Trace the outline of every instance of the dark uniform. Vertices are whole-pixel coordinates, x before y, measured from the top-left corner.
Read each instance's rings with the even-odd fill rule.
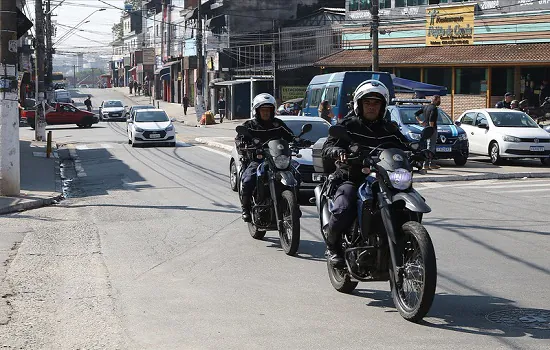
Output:
[[[349,167],[347,170],[340,169],[335,174],[342,182],[335,194],[334,199],[334,203],[327,236],[329,248],[333,249],[337,249],[337,245],[344,232],[351,227],[357,215],[357,186],[365,179],[366,175],[362,173],[362,166],[357,165]],[[406,150],[408,142],[395,125],[381,118],[373,122],[369,122],[351,113],[341,123],[347,130],[353,142],[365,146],[375,147],[383,143],[391,142],[395,145],[388,145],[386,148],[394,147]],[[341,152],[347,152],[350,145],[347,141],[329,136],[323,147],[322,155],[326,163],[335,161]]]
[[[249,120],[242,124],[247,128],[253,139],[259,139],[262,144],[272,139],[284,139],[291,143],[294,139],[294,135],[290,128],[281,120],[277,118],[273,118],[268,121],[261,121],[259,116],[254,119]],[[259,164],[256,160],[251,160],[244,171],[241,179],[242,183],[242,203],[243,209],[250,209],[252,193],[253,193],[256,183],[256,175]],[[241,143],[240,136],[237,136],[236,140],[237,142],[239,153],[242,154],[240,141]],[[244,139],[244,146],[251,144],[252,140],[250,139]]]

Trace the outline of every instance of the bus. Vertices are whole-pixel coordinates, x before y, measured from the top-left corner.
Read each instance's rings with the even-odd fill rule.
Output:
[[[66,82],[63,73],[59,72],[53,72],[52,75],[52,83],[54,90],[61,89],[65,89],[66,87]]]

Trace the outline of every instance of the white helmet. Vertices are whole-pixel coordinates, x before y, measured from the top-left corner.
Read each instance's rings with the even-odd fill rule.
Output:
[[[267,93],[262,93],[260,94],[259,94],[253,99],[252,106],[255,118],[257,115],[258,117],[258,108],[265,105],[269,105],[274,108],[273,109],[273,114],[272,116],[273,118],[276,107],[276,103],[277,105],[275,98],[271,95]]]
[[[378,99],[382,101],[383,105],[380,111],[380,117],[383,117],[385,114],[389,99],[389,91],[385,85],[381,82],[377,80],[367,80],[360,84],[356,89],[353,96],[354,104],[354,111],[357,116],[362,116],[362,103],[359,101],[366,98],[374,99]]]

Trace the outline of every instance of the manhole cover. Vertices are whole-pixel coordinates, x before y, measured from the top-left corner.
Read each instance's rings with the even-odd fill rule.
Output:
[[[504,324],[508,326],[544,330],[550,330],[550,311],[538,309],[511,309],[507,310],[499,311],[488,314],[486,318],[490,321],[497,323]]]

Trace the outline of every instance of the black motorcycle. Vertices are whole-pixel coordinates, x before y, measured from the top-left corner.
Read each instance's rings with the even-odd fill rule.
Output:
[[[351,293],[359,282],[378,281],[389,281],[394,302],[402,317],[411,321],[420,321],[430,309],[435,294],[437,274],[435,253],[429,234],[421,223],[423,214],[432,211],[423,198],[412,186],[412,170],[411,161],[425,158],[425,151],[420,151],[418,143],[410,143],[411,153],[397,148],[387,148],[393,145],[386,143],[374,148],[352,144],[345,164],[337,160],[336,165],[340,169],[353,164],[361,166],[366,179],[358,189],[358,216],[349,232],[345,232],[341,243],[346,266],[335,266],[327,261],[329,278],[334,288],[342,293]],[[340,179],[330,174],[323,184],[315,188],[315,200],[320,220],[321,232],[326,242],[327,227],[330,219],[334,196]],[[337,125],[329,128],[329,135],[353,142],[344,127]],[[434,131],[432,127],[427,127],[422,132],[422,140],[428,139]],[[368,210],[371,215],[363,215]]]
[[[302,128],[301,134],[296,137],[294,143],[290,144],[282,139],[276,139],[261,143],[259,139],[253,139],[247,128],[241,125],[236,128],[237,134],[243,138],[252,139],[253,146],[240,147],[242,152],[241,159],[241,170],[237,179],[241,179],[247,164],[253,160],[260,162],[257,172],[257,184],[253,193],[251,209],[252,220],[248,225],[251,236],[256,239],[262,239],[267,231],[274,230],[279,231],[281,246],[287,255],[293,255],[297,252],[300,240],[300,209],[297,201],[299,182],[299,174],[291,162],[293,153],[298,156],[298,151],[301,145],[305,146],[304,141],[300,137],[312,129],[312,124],[305,124]],[[239,180],[239,196],[241,197],[243,183]]]

